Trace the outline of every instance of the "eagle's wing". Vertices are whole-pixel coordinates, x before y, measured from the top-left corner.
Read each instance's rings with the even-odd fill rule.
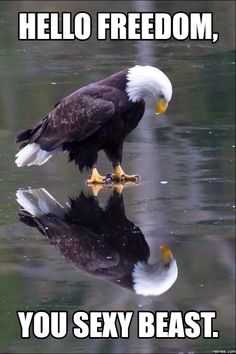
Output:
[[[65,98],[56,105],[55,107],[42,122],[40,129],[38,129],[32,137],[30,142],[37,142],[41,148],[48,151],[53,150],[60,146],[65,142],[82,141],[93,134],[114,117],[115,108],[113,103],[110,101],[100,97],[97,98],[85,93],[81,93],[78,91]]]

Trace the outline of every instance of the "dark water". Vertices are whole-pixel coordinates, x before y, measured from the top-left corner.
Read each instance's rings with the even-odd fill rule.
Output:
[[[0,10],[0,202],[0,352],[34,352],[153,353],[186,351],[207,353],[214,349],[231,349],[235,347],[235,312],[234,189],[234,72],[235,68],[234,45],[234,2],[221,1],[195,2],[121,2],[56,2],[1,1]],[[150,249],[149,263],[156,263],[160,258],[160,245],[169,244],[178,265],[178,279],[168,291],[159,296],[143,296],[114,282],[115,276],[94,275],[94,270],[90,270],[90,275],[80,269],[88,270],[80,257],[72,260],[73,243],[65,258],[65,248],[55,247],[39,231],[20,222],[18,218],[19,207],[16,200],[16,191],[21,188],[44,188],[63,205],[71,198],[78,197],[82,190],[87,197],[92,192],[84,185],[85,173],[82,177],[73,164],[67,164],[64,156],[57,157],[41,167],[18,169],[14,163],[15,148],[14,139],[17,132],[26,128],[45,114],[57,100],[84,84],[93,81],[136,63],[146,63],[160,67],[167,73],[173,83],[174,93],[167,115],[157,119],[151,108],[147,110],[141,124],[126,140],[124,155],[124,167],[127,172],[135,172],[142,176],[142,184],[123,189],[123,201],[119,196],[115,217],[104,213],[96,218],[98,228],[101,219],[101,231],[109,217],[116,233],[114,239],[119,243],[119,229],[126,245],[130,242],[131,256],[124,254],[124,264],[130,264],[132,257],[145,257]],[[213,11],[216,29],[220,34],[220,41],[214,45],[208,42],[98,42],[93,37],[87,42],[17,42],[17,11],[50,11],[86,11],[95,16],[96,11],[184,11]],[[130,339],[76,339],[70,334],[62,340],[56,340],[50,337],[43,340],[30,339],[22,341],[16,310],[40,311],[52,311],[67,310],[71,314],[76,311],[135,311],[175,310],[179,311],[200,310],[217,311],[217,317],[213,325],[220,333],[220,339],[137,339],[136,316],[132,322]],[[107,250],[107,238],[98,241],[105,245],[95,256],[113,262],[117,254]],[[105,207],[113,192],[105,188],[99,195],[100,208]],[[104,172],[110,171],[110,165],[102,154],[99,168]],[[89,248],[86,236],[82,249],[85,255]],[[91,216],[91,227],[96,223]],[[75,217],[81,214],[76,208]],[[138,240],[133,246],[132,237]],[[82,203],[79,208],[86,206]]]

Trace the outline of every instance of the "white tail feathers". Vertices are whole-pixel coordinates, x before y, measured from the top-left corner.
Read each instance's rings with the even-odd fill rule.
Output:
[[[33,143],[27,145],[16,154],[16,160],[15,162],[18,167],[28,166],[35,165],[41,165],[45,163],[50,159],[52,155],[53,155],[60,150],[58,149],[49,152],[41,149],[39,145],[35,143]]]
[[[29,188],[25,190],[18,190],[16,194],[17,198],[17,201],[23,209],[35,217],[38,217],[44,214],[52,213],[62,218],[65,213],[65,210],[61,204],[56,201],[44,188],[34,189]]]

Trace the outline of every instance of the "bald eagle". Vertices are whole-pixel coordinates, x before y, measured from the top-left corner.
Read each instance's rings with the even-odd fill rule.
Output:
[[[92,173],[87,183],[105,183],[108,178],[99,174],[96,167],[99,151],[103,150],[112,163],[114,170],[112,177],[116,181],[136,181],[137,175],[126,175],[121,167],[123,144],[124,140],[131,131],[136,128],[144,113],[145,107],[144,99],[148,97],[156,99],[157,115],[165,112],[172,95],[172,86],[170,81],[164,73],[155,67],[138,65],[112,75],[102,80],[83,87],[67,96],[57,103],[52,111],[51,111],[31,129],[26,130],[17,136],[16,142],[20,144],[20,150],[16,155],[16,163],[17,167],[37,165],[42,165],[58,152],[67,151],[69,155],[69,161],[74,160],[81,171],[85,168],[92,168]]]
[[[178,274],[177,264],[169,247],[164,244],[161,248],[161,260],[151,265],[148,261],[150,254],[150,249],[140,228],[135,225],[126,216],[122,195],[115,190],[109,199],[104,209],[100,207],[97,197],[87,196],[83,193],[67,202],[65,206],[61,205],[44,189],[30,189],[17,191],[17,201],[21,207],[19,215],[20,220],[29,226],[37,228],[44,236],[48,237],[50,241],[68,261],[81,271],[100,279],[105,280],[131,290],[140,295],[159,295],[167,291],[176,281]]]

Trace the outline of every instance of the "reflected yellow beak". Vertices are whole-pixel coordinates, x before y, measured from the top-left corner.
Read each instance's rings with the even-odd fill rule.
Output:
[[[161,249],[162,259],[165,262],[163,263],[168,263],[173,257],[173,255],[170,249],[167,245],[163,245],[159,248]]]
[[[156,112],[155,114],[157,115],[164,114],[167,109],[168,105],[168,102],[163,99],[158,98],[156,105]]]

